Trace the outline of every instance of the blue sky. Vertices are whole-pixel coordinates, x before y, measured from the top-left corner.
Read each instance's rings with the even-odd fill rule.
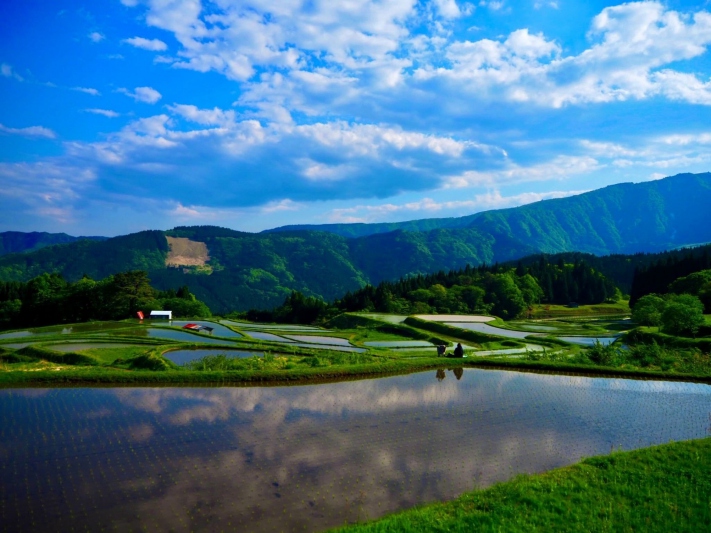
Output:
[[[5,0],[0,27],[0,230],[67,232],[76,235],[116,235],[144,229],[165,229],[178,225],[213,224],[251,232],[292,223],[374,222],[457,216],[575,194],[621,182],[652,180],[682,172],[706,172],[710,167],[711,123],[711,6],[706,3],[528,1],[306,0],[106,0],[102,2]]]

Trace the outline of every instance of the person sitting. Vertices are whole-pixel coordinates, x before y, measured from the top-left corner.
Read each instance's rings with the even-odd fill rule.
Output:
[[[437,356],[440,357],[445,355],[446,347],[445,345],[437,345]]]
[[[462,346],[461,343],[457,343],[457,345],[455,349],[453,354],[455,358],[460,358],[464,357],[464,351]]]

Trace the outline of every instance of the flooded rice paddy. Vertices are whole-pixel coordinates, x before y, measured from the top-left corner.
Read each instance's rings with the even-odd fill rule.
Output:
[[[229,341],[213,338],[209,334],[203,333],[190,333],[186,331],[182,331],[168,328],[162,328],[156,327],[154,328],[137,328],[125,329],[115,332],[116,335],[126,335],[165,339],[183,342],[218,344],[230,344]]]
[[[475,487],[485,487],[524,472],[539,472],[576,462],[582,457],[708,435],[711,410],[711,385],[548,375],[488,370],[444,368],[421,373],[373,380],[291,387],[60,389],[0,389],[0,524],[9,531],[33,531],[50,524],[53,530],[128,531],[316,531],[354,521],[370,519],[426,502],[449,499]]]
[[[485,323],[477,322],[445,322],[445,324],[451,326],[487,334],[505,337],[521,339],[531,336],[539,336],[542,334],[539,334],[523,331],[510,330],[491,326]]]
[[[321,344],[328,345],[351,346],[350,342],[346,339],[337,337],[317,336],[309,335],[293,335],[289,334],[283,336],[294,341],[306,343]]]
[[[249,336],[255,339],[266,341],[288,343],[293,343],[297,341],[295,341],[272,333],[259,331],[248,331]]]
[[[569,336],[558,336],[557,338],[564,341],[572,344],[576,344],[584,346],[593,346],[598,342],[603,345],[608,345],[613,343],[618,338],[616,337],[603,336],[595,337]]]
[[[247,330],[255,329],[269,331],[267,330],[290,331],[311,331],[318,332],[329,331],[324,329],[312,326],[308,326],[288,324],[263,324],[242,322],[227,320],[220,320],[221,323]]]
[[[209,321],[183,321],[175,320],[170,323],[174,326],[182,327],[188,324],[195,324],[208,327],[213,328],[212,335],[230,338],[238,338],[243,336],[222,325]],[[205,334],[207,333],[201,332],[199,334]]]

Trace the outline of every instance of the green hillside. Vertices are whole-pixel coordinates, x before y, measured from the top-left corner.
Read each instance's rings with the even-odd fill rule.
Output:
[[[100,241],[83,240],[43,248],[33,252],[0,256],[0,281],[25,281],[50,271],[60,273],[70,282],[85,274],[97,280],[127,270],[147,270],[155,287],[162,289],[186,285],[216,313],[254,308],[266,309],[280,305],[292,290],[331,301],[368,284],[485,263],[506,262],[543,252],[550,254],[573,251],[598,255],[649,252],[677,248],[686,243],[711,242],[708,205],[711,205],[711,174],[686,174],[648,183],[616,185],[574,197],[540,202],[517,208],[485,212],[458,219],[434,219],[394,225],[376,225],[378,231],[353,238],[331,231],[275,231],[256,234],[209,226],[176,228],[168,232],[147,231]],[[206,245],[210,260],[203,266],[165,267],[169,249],[166,236],[186,238]],[[627,290],[630,285],[633,269],[646,261],[616,257],[587,262]],[[362,233],[371,225],[356,225],[353,234]],[[343,234],[352,224],[336,227]],[[428,229],[424,231],[406,231],[403,227]],[[378,232],[387,227],[396,231]]]
[[[681,174],[652,182],[619,184],[572,197],[543,201],[515,208],[489,211],[459,218],[432,219],[397,223],[365,224],[339,224],[304,226],[288,226],[268,231],[273,232],[301,229],[325,231],[349,237],[360,237],[398,230],[413,231],[428,231],[439,229],[473,228],[484,234],[507,236],[513,242],[525,243],[529,248],[548,253],[579,251],[598,254],[653,252],[677,248],[685,245],[711,242],[711,227],[708,207],[711,203],[711,173],[698,174]]]

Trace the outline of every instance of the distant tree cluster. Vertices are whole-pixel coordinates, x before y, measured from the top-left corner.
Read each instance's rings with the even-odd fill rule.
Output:
[[[672,283],[681,278],[702,271],[711,269],[711,247],[706,246],[698,249],[680,251],[665,254],[652,264],[635,270],[630,295],[630,306],[634,306],[639,299],[648,294],[665,294],[671,292],[690,292],[682,289],[677,285],[676,289],[671,288]],[[692,284],[695,280],[689,280]]]
[[[307,297],[295,291],[287,297],[283,305],[271,311],[251,310],[245,315],[252,320],[309,323],[343,312],[366,311],[407,314],[418,313],[473,313],[492,314],[505,319],[512,319],[524,315],[531,306],[542,301],[567,304],[573,301],[584,304],[598,303],[619,298],[620,292],[611,281],[581,260],[569,265],[561,261],[552,264],[543,255],[537,263],[525,267],[520,264],[517,268],[501,265],[471,267],[403,278],[395,282],[383,282],[376,286],[368,285],[328,304],[318,298]],[[540,283],[543,278],[545,289]]]
[[[688,294],[670,294],[662,296],[655,294],[648,294],[638,300],[633,309],[632,318],[638,324],[646,326],[659,326],[663,332],[673,335],[695,335],[704,324],[705,320],[703,314],[704,306],[698,297]]]
[[[122,319],[134,316],[137,310],[172,310],[176,316],[192,316],[207,317],[211,314],[206,305],[195,298],[185,286],[177,290],[159,291],[152,288],[147,273],[143,271],[130,271],[116,274],[98,281],[85,276],[73,283],[68,282],[59,274],[43,274],[27,282],[0,282],[0,324],[6,327],[11,326],[23,327],[62,323],[72,323],[93,320],[105,320]]]

